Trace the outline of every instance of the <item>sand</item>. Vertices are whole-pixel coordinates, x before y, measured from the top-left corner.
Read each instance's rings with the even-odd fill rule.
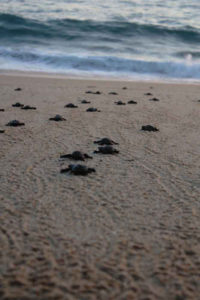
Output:
[[[0,137],[0,300],[30,300],[35,299],[48,300],[59,299],[146,300],[161,299],[171,300],[200,299],[200,204],[199,200],[200,190],[199,168],[200,164],[200,141],[199,137],[200,119],[200,85],[98,80],[86,80],[32,76],[10,74],[0,76],[0,108],[4,108],[5,112],[0,112],[0,129],[5,130]],[[73,162],[69,160],[61,161],[59,156],[80,149],[94,158],[83,163],[97,171],[85,177],[59,173],[60,169]],[[121,152],[116,155],[92,154],[97,148],[93,141],[107,136],[120,144],[116,148]],[[27,111],[12,107],[15,102],[36,106],[37,110]],[[8,127],[4,125],[14,119],[25,122],[25,127]],[[160,132],[144,132],[140,130],[142,125],[155,125]],[[139,102],[135,105],[118,106],[113,103],[119,100],[126,101],[133,100]],[[59,113],[67,120],[62,122],[52,122],[47,119]],[[71,102],[78,105],[77,109],[64,108],[64,105]],[[86,108],[92,106],[98,108],[101,112],[86,112]],[[101,92],[101,95],[85,94],[88,90]],[[91,100],[91,104],[80,104],[81,99]],[[153,97],[160,98],[158,102],[148,100]],[[154,96],[143,95],[150,91]],[[119,95],[108,95],[115,91]],[[21,91],[13,91],[20,86]]]

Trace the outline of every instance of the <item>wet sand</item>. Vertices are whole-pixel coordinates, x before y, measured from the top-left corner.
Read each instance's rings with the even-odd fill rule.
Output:
[[[200,85],[106,81],[100,80],[96,81],[60,78],[45,78],[26,76],[0,75],[0,108],[6,109],[0,113],[0,130],[5,130],[0,137],[0,300],[31,300],[35,299],[48,300],[60,299],[145,300],[172,300],[199,299],[200,291],[200,204],[199,200],[200,190],[199,168],[200,164],[200,141],[199,137],[200,119]],[[96,173],[92,173],[85,177],[59,173],[61,169],[74,162],[68,159],[60,161],[60,155],[75,151],[80,150],[94,157],[83,164],[96,169]],[[119,154],[113,155],[92,154],[98,147],[93,141],[107,136],[120,144],[114,147],[119,150]],[[11,106],[16,102],[37,107],[37,110],[24,110]],[[15,119],[25,123],[23,127],[9,127],[4,125]],[[140,130],[143,125],[151,125],[158,128],[159,132],[145,132]],[[134,99],[138,104],[119,106],[113,103],[120,100],[126,102]],[[67,120],[62,122],[52,122],[48,120],[57,114],[61,115]],[[88,107],[98,108],[102,112],[85,112]],[[74,103],[79,108],[63,108],[70,102]],[[82,99],[90,100],[92,104],[80,104]],[[85,94],[88,90],[102,94]],[[155,96],[161,101],[148,101]],[[109,95],[114,91],[119,95]],[[143,95],[150,92],[152,96]],[[14,91],[20,87],[22,91]]]

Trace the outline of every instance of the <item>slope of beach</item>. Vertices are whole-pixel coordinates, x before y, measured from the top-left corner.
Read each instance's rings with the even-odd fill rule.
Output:
[[[0,75],[0,108],[6,109],[0,113],[0,129],[6,131],[0,134],[0,266],[0,296],[2,300],[100,299],[175,300],[198,299],[200,292],[199,280],[200,272],[200,205],[199,201],[200,187],[199,175],[200,157],[200,141],[199,137],[200,119],[200,85],[94,80],[86,80],[19,75]],[[83,164],[96,168],[96,172],[84,177],[60,173],[61,168],[70,164],[71,160],[59,161],[60,154],[70,153],[75,150],[81,150],[93,156],[92,160],[87,161]],[[118,155],[106,155],[92,154],[97,148],[93,141],[107,136],[120,144],[116,148],[120,151]],[[16,102],[36,106],[37,110],[26,111],[11,106]],[[159,132],[142,132],[140,126],[150,124],[159,128]],[[25,122],[25,126],[13,128],[4,125],[14,119]],[[63,122],[51,122],[47,119],[59,113],[67,119]],[[119,106],[113,103],[119,100],[125,101],[136,100],[138,104]],[[98,107],[102,112],[85,112],[89,106]],[[79,105],[77,109],[63,108],[69,102]],[[85,94],[88,90],[101,92],[101,95]],[[91,105],[81,104],[82,98],[91,101]],[[158,102],[148,100],[153,97],[160,98]],[[109,95],[114,91],[119,95]],[[19,86],[22,91],[15,91]],[[152,96],[143,95],[149,92]]]

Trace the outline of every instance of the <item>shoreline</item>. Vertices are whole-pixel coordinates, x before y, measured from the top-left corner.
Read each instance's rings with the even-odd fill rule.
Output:
[[[147,79],[143,78],[122,77],[101,75],[91,74],[93,73],[86,75],[75,75],[71,73],[65,74],[66,73],[46,72],[40,71],[42,72],[31,71],[9,70],[4,70],[0,69],[0,76],[16,76],[27,77],[25,76],[32,77],[47,78],[68,79],[74,80],[99,81],[106,81],[108,80],[112,82],[124,82],[147,83],[151,83],[179,85],[200,85],[200,78],[199,80],[187,79],[182,79],[152,78]]]
[[[146,82],[76,79],[34,76],[30,74],[0,75],[0,110],[0,130],[5,130],[0,136],[0,229],[1,233],[0,254],[0,296],[2,300],[55,300],[74,300],[78,299],[97,300],[145,300],[175,300],[179,299],[196,300],[200,293],[199,279],[200,227],[199,185],[200,147],[199,133],[200,123],[200,86],[193,84],[169,84],[154,82]],[[61,160],[60,156],[77,150],[88,154],[92,159],[79,162],[97,171],[85,176],[78,176],[68,173],[64,174],[59,171],[71,164],[80,163],[69,159]],[[106,155],[95,153],[99,146],[93,142],[107,136],[119,144],[113,146],[120,152],[114,155]],[[36,110],[26,110],[11,106],[16,102],[36,107]],[[5,126],[10,120],[20,120],[26,126],[16,127]],[[149,124],[160,130],[156,132],[146,132],[141,130],[142,126]],[[67,121],[55,122],[48,120],[59,113]],[[86,112],[90,106],[97,108],[101,112]],[[78,108],[65,108],[67,103],[74,103]],[[119,106],[114,102],[122,100],[126,105]],[[82,104],[83,98],[92,103]],[[136,104],[127,104],[131,100],[135,100]],[[155,96],[159,101],[151,100]]]

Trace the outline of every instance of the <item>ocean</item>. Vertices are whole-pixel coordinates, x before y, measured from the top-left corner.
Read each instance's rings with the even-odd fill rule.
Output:
[[[59,0],[55,1],[49,0],[14,0],[4,1],[0,0],[0,70],[9,70],[32,71],[65,74],[80,76],[99,76],[119,78],[146,80],[158,79],[165,80],[179,80],[200,81],[200,0],[167,0],[163,1],[157,0],[111,0],[102,2],[97,0]]]

